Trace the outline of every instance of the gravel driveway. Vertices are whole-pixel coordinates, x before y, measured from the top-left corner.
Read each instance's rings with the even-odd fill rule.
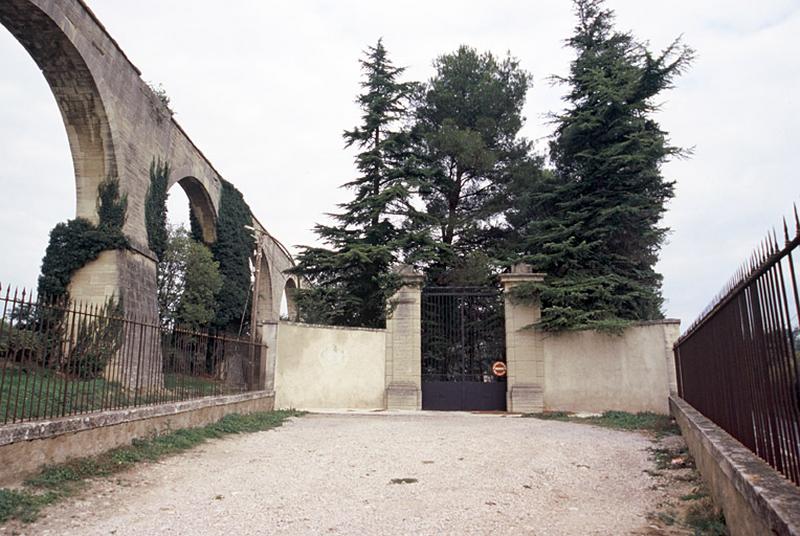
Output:
[[[649,439],[639,434],[614,431],[583,425],[502,416],[455,413],[384,414],[308,415],[291,421],[276,430],[218,440],[160,463],[141,467],[112,480],[96,482],[81,499],[69,501],[47,511],[39,523],[24,528],[25,534],[123,535],[179,534],[183,535],[330,534],[530,534],[542,535],[631,534],[647,526],[645,516],[659,499],[645,470],[653,467],[648,458]]]

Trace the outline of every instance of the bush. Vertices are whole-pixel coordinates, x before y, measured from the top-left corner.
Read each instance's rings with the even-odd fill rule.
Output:
[[[13,362],[32,361],[39,361],[43,345],[41,340],[35,332],[12,327],[5,321],[0,320],[0,356]]]
[[[111,298],[98,312],[96,317],[89,317],[80,322],[75,339],[70,351],[68,370],[73,374],[82,379],[94,379],[102,376],[106,366],[119,350],[123,341],[123,333],[121,316],[122,312],[122,303]]]

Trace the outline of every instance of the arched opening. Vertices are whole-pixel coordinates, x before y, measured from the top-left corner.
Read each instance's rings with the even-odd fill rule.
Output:
[[[104,178],[117,175],[116,161],[111,134],[105,108],[94,78],[84,59],[65,33],[54,20],[28,0],[4,0],[0,5],[0,21],[22,45],[40,68],[55,98],[65,126],[72,155],[76,187],[76,215],[97,223],[96,203],[98,186]]]
[[[176,180],[188,199],[188,204],[184,203],[182,207],[190,207],[190,209],[181,208],[170,200],[168,206],[170,212],[174,210],[183,218],[185,213],[185,224],[187,228],[191,228],[189,211],[199,229],[204,243],[211,244],[216,241],[216,213],[209,194],[201,181],[194,177],[188,176]]]
[[[65,129],[52,93],[35,63],[13,35],[0,28],[0,140],[0,184],[2,188],[3,208],[0,213],[0,248],[4,253],[0,262],[0,279],[4,289],[8,285],[35,289],[43,256],[48,242],[48,234],[56,224],[74,217],[75,206],[70,201],[75,195],[73,164]]]

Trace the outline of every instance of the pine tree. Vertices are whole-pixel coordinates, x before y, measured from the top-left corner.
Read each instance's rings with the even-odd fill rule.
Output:
[[[509,56],[501,60],[486,52],[481,54],[472,48],[462,45],[454,53],[442,55],[433,63],[437,73],[424,87],[415,110],[416,121],[414,132],[418,154],[428,167],[419,189],[427,208],[423,225],[427,227],[433,242],[429,256],[433,258],[428,268],[429,279],[439,284],[455,283],[456,274],[474,262],[473,256],[492,245],[494,218],[503,208],[498,202],[512,171],[530,150],[530,143],[517,135],[523,124],[522,109],[531,80],[530,74],[521,69],[517,60]]]
[[[630,34],[614,30],[612,11],[604,8],[602,0],[575,0],[578,25],[567,43],[577,54],[567,78],[560,80],[569,87],[566,110],[555,118],[556,130],[550,146],[554,172],[537,177],[531,191],[510,214],[509,223],[518,229],[525,260],[547,275],[544,285],[519,289],[519,298],[538,290],[543,302],[542,328],[552,330],[591,328],[617,329],[628,321],[654,319],[662,317],[661,275],[653,269],[668,229],[659,226],[667,201],[673,197],[673,183],[661,175],[661,166],[669,157],[681,155],[681,150],[669,144],[669,139],[652,117],[658,106],[654,101],[691,63],[693,52],[677,40],[656,56]]]
[[[304,247],[293,272],[306,278],[313,284],[313,288],[298,290],[296,296],[302,318],[309,322],[358,326],[381,327],[385,324],[386,302],[396,289],[396,279],[390,271],[403,244],[402,220],[409,209],[409,190],[405,163],[409,158],[408,134],[398,127],[405,116],[408,98],[414,84],[398,81],[405,69],[393,65],[381,40],[373,47],[369,47],[361,61],[364,78],[361,84],[363,91],[357,99],[362,111],[361,125],[343,133],[346,146],[360,149],[355,161],[360,176],[344,185],[356,193],[351,201],[338,205],[342,212],[333,216],[338,225],[315,225],[315,232],[328,247]]]

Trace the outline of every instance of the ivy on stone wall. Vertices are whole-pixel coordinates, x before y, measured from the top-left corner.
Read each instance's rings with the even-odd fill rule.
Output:
[[[159,260],[161,260],[167,247],[167,214],[168,184],[170,171],[169,164],[160,160],[152,161],[149,172],[150,182],[145,203],[145,221],[148,240],[148,245]]]
[[[127,248],[128,243],[122,231],[127,207],[127,196],[120,195],[118,179],[109,177],[98,186],[98,205],[97,209],[99,220],[98,226],[83,218],[77,218],[57,224],[51,232],[49,243],[46,250],[38,283],[38,294],[53,299],[67,296],[67,288],[73,274],[89,262],[96,259],[102,251]]]
[[[254,237],[245,227],[253,224],[252,214],[241,193],[231,184],[223,180],[217,224],[217,240],[211,247],[214,258],[219,264],[219,270],[222,277],[222,286],[217,296],[217,309],[214,325],[219,329],[231,332],[237,332],[241,324],[249,322],[249,303],[251,288],[250,258],[255,247]],[[193,231],[198,230],[193,225]]]

